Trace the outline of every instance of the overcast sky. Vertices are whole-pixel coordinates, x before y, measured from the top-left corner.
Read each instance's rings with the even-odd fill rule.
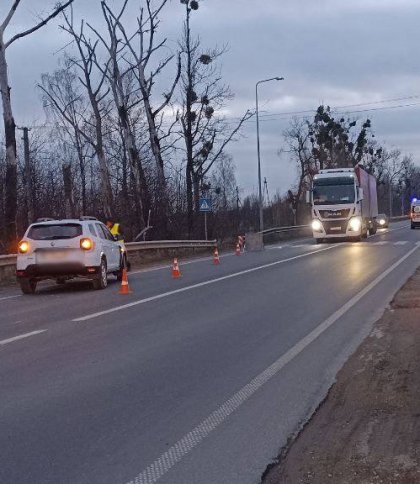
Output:
[[[263,85],[260,89],[260,107],[262,111],[261,136],[263,176],[267,177],[270,194],[286,191],[295,178],[295,169],[285,155],[277,155],[283,143],[282,134],[292,116],[263,116],[275,114],[314,109],[321,103],[337,106],[365,104],[347,111],[371,109],[373,111],[351,114],[356,117],[370,117],[378,139],[389,147],[398,147],[404,152],[414,154],[416,163],[420,161],[420,58],[418,54],[420,43],[420,0],[202,0],[200,10],[194,13],[193,29],[200,34],[203,44],[209,46],[228,44],[229,49],[223,59],[223,75],[237,97],[228,107],[228,115],[234,118],[255,105],[255,82],[268,77],[284,76],[286,80]],[[43,123],[44,117],[36,85],[42,73],[54,70],[61,54],[57,53],[69,39],[58,29],[59,21],[55,21],[44,30],[15,43],[7,52],[15,118],[18,125]],[[236,162],[238,183],[246,194],[256,189],[256,149],[255,120],[246,124],[243,138],[229,149]],[[49,11],[56,1],[44,0],[22,0],[9,33],[29,27],[41,13]],[[163,18],[162,27],[174,48],[182,25],[182,10],[178,0],[172,0]],[[96,25],[100,24],[100,0],[74,0],[75,14]],[[130,0],[130,17],[134,18],[140,0]],[[0,13],[2,17],[13,0],[1,0]],[[408,104],[413,106],[385,109],[392,106]],[[120,0],[109,0],[110,4],[120,4]]]

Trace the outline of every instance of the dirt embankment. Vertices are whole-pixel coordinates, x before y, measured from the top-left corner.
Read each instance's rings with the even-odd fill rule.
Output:
[[[336,383],[323,403],[277,465],[273,467],[264,480],[263,484],[338,483],[408,483],[420,483],[420,268],[398,293],[390,307],[376,324],[372,332],[338,374]]]

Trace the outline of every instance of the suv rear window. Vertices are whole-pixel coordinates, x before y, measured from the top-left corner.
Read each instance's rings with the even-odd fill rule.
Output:
[[[35,240],[46,240],[67,239],[74,238],[82,235],[82,226],[79,224],[50,224],[46,225],[35,225],[31,227],[28,233],[28,238]]]

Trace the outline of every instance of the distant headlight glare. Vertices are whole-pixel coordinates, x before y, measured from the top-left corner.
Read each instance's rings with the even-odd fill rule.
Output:
[[[380,219],[379,222],[380,225],[385,225],[386,221],[384,219]]]
[[[312,222],[312,227],[313,231],[318,232],[322,232],[323,228],[322,224],[318,219],[314,219]]]

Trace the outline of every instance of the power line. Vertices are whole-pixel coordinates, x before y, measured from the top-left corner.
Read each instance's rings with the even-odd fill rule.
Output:
[[[368,106],[372,105],[383,104],[391,102],[395,102],[407,100],[412,99],[416,99],[420,98],[420,95],[414,95],[410,96],[396,98],[386,99],[378,101],[366,102],[333,107],[332,109],[338,110],[356,107]],[[260,117],[266,117],[301,114],[312,113],[316,110],[312,109],[309,109],[311,110],[296,111],[276,113],[261,114]]]

